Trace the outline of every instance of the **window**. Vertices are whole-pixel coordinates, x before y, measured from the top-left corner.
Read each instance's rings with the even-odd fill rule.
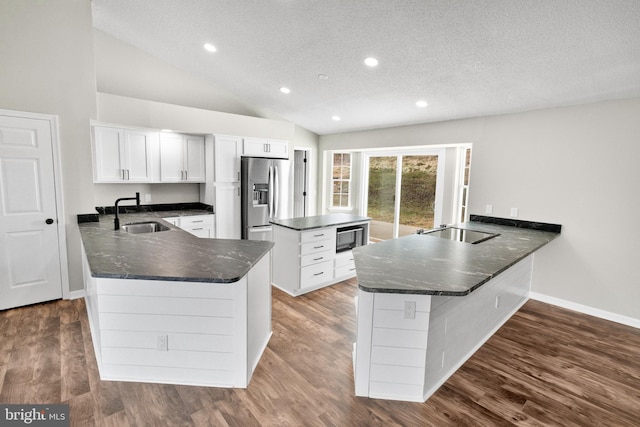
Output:
[[[331,208],[347,208],[351,206],[350,199],[351,167],[351,153],[344,153],[337,152],[333,153],[332,166],[332,187]]]

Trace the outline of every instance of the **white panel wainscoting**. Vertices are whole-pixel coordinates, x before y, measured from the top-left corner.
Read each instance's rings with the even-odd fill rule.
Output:
[[[246,387],[271,335],[270,256],[265,256],[239,281],[228,284],[99,278],[91,277],[85,258],[85,278],[87,309],[101,379],[106,380],[133,381],[223,387]]]
[[[527,301],[530,288],[533,256],[532,254],[466,296],[437,296],[413,294],[371,293],[360,290],[357,305],[357,340],[354,351],[355,392],[357,396],[405,401],[424,402],[485,342]],[[406,310],[407,304],[414,304],[415,310]]]

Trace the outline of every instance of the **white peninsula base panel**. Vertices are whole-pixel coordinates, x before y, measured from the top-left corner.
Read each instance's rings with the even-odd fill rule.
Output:
[[[101,379],[108,380],[246,388],[271,335],[271,313],[270,256],[264,256],[243,278],[233,283],[210,283],[96,278],[91,276],[86,258],[84,258],[86,303],[92,338]]]
[[[392,293],[372,293],[359,290],[357,305],[357,341],[354,345],[354,361],[355,395],[365,397],[418,402],[424,402],[528,300],[534,255],[530,255],[466,296],[440,296]]]

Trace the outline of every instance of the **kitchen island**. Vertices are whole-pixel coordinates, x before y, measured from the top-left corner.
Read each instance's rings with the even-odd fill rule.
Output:
[[[527,301],[530,289],[534,252],[558,236],[562,226],[471,215],[471,222],[456,225],[452,233],[438,232],[412,235],[353,250],[359,284],[357,307],[357,340],[354,346],[355,395],[385,399],[424,402],[492,335]],[[475,235],[476,244],[468,243],[470,235]]]
[[[273,253],[273,285],[294,297],[353,277],[357,274],[352,251],[354,247],[368,244],[370,218],[348,214],[337,213],[323,215],[286,219],[272,220],[274,244]]]
[[[128,233],[124,229],[114,230],[113,215],[99,215],[99,221],[79,223],[84,251],[83,260],[87,312],[100,376],[105,380],[166,383],[223,387],[246,387],[271,336],[271,321],[270,252],[273,242],[199,238],[162,219],[203,213],[169,211],[125,214],[120,215],[121,224],[156,221],[164,231],[135,234]]]

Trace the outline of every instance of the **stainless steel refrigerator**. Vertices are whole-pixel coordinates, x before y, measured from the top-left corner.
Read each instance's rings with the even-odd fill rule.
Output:
[[[291,194],[291,169],[290,160],[247,157],[241,157],[241,187],[242,195],[241,199],[242,215],[242,238],[250,240],[272,240],[272,227],[269,220],[290,218],[293,210]]]

